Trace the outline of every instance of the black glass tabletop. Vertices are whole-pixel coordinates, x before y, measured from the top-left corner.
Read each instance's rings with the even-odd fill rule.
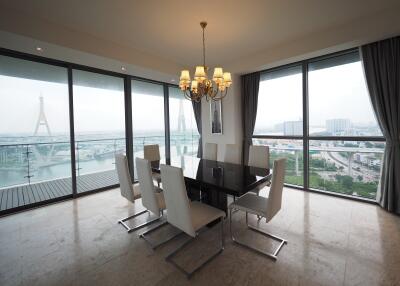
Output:
[[[270,180],[271,176],[271,170],[262,168],[252,167],[236,164],[226,163],[217,161],[207,160],[189,156],[180,156],[171,158],[171,164],[170,165],[182,168],[185,179],[189,183],[218,190],[235,196],[240,196],[250,190],[265,182]],[[153,170],[159,173],[159,167],[157,164],[153,164]]]

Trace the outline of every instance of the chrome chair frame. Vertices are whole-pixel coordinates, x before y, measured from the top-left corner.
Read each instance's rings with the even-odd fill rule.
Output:
[[[165,258],[167,262],[171,263],[172,264],[179,270],[186,275],[189,280],[196,272],[200,270],[207,264],[220,254],[222,253],[225,247],[224,221],[223,217],[220,218],[220,223],[221,227],[220,229],[221,241],[221,245],[220,249],[209,257],[203,262],[193,270],[190,272],[186,271],[183,267],[176,263],[173,259],[177,254],[193,242],[200,234],[200,232],[197,232],[195,237],[188,240],[175,250],[172,252]],[[206,231],[201,232],[202,233]]]
[[[230,230],[231,238],[233,242],[261,254],[271,258],[275,260],[277,260],[277,256],[279,252],[284,245],[288,243],[288,241],[284,239],[253,226],[251,226],[248,222],[248,213],[250,213],[246,211],[246,224],[249,229],[260,234],[261,234],[266,237],[269,237],[281,243],[279,245],[273,253],[268,253],[270,252],[263,251],[241,241],[234,237],[232,229],[232,222],[233,208],[237,211],[240,209],[235,209],[236,208],[232,207],[230,209]],[[258,216],[259,215],[255,213],[251,213],[256,215]]]
[[[160,216],[148,221],[147,221],[132,228],[128,226],[125,222],[129,220],[139,216],[146,213],[151,213],[147,210],[143,210],[131,216],[118,220],[118,223],[122,225],[127,231],[128,233],[132,232],[149,225],[160,220],[162,217],[163,219],[163,211],[161,211]]]

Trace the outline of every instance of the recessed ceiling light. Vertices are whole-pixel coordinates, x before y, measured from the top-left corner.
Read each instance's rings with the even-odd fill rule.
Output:
[[[36,47],[36,51],[42,52],[44,50],[40,47]]]
[[[126,69],[123,65],[121,68],[122,71],[126,71]]]
[[[175,79],[171,79],[171,82],[175,82]]]

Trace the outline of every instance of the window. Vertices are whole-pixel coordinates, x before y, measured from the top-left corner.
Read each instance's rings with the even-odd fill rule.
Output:
[[[303,186],[303,174],[304,176],[303,167],[304,166],[303,159],[303,147],[302,140],[282,139],[253,139],[253,145],[264,145],[269,146],[270,152],[270,165],[272,169],[273,163],[276,159],[283,158],[287,158],[286,164],[285,183],[290,185]]]
[[[165,161],[166,156],[165,139],[164,101],[164,96],[163,85],[145,82],[144,81],[132,80],[132,114],[133,138],[134,158],[139,157],[143,157],[143,149],[144,145],[158,144],[160,148],[160,153],[161,161]],[[135,170],[134,173],[135,179],[137,179],[136,172]]]
[[[303,110],[302,103],[302,66],[293,67],[280,69],[276,71],[268,72],[262,74],[260,80],[258,103],[256,124],[254,133],[256,136],[260,134],[294,136],[303,135],[303,125],[302,114]]]
[[[75,143],[77,186],[78,193],[86,192],[116,184],[119,182],[116,172],[115,165],[115,153],[125,151],[125,134],[124,83],[122,78],[115,77],[89,72],[78,70],[73,70],[74,113]]]
[[[199,135],[191,101],[185,99],[180,89],[173,87],[169,87],[169,103],[170,125],[170,139],[171,157],[180,156],[180,155],[197,156]]]
[[[148,144],[158,144],[160,148],[161,161],[165,162],[168,157],[181,155],[196,156],[199,136],[191,102],[183,99],[181,92],[171,84],[136,78],[132,76],[50,59],[6,50],[1,50],[0,55],[0,123],[0,215],[32,207],[45,201],[52,202],[95,191],[112,187],[119,183],[115,167],[115,153],[125,152],[130,164],[136,156],[143,156],[143,145]],[[134,152],[126,152],[126,142],[130,145],[129,150]],[[126,97],[130,86],[131,98]],[[132,117],[132,122],[124,123]],[[170,124],[170,130],[165,129]],[[137,173],[132,169],[132,175]]]
[[[285,183],[306,188],[374,200],[379,182],[385,141],[379,128],[373,112],[364,78],[362,65],[357,49],[306,61],[294,67],[274,69],[263,73],[260,80],[258,109],[253,143],[270,146],[271,164],[276,157],[287,157]],[[306,90],[302,88],[303,70],[308,70]],[[303,133],[303,118],[308,119],[307,130]],[[306,105],[303,110],[303,96]]]
[[[71,162],[69,132],[68,77],[66,68],[33,62],[5,56],[0,56],[0,192],[0,211],[7,210],[61,197],[72,194],[71,179]],[[51,186],[50,180],[56,184]]]
[[[380,136],[382,135],[375,119],[364,78],[362,65],[357,51],[352,53],[341,56],[313,62],[308,65],[309,109],[309,132],[310,136]]]
[[[322,190],[371,199],[375,199],[380,176],[380,171],[384,148],[384,142],[356,141],[318,141],[314,140],[310,142],[309,154],[310,153],[309,163],[310,169],[309,173],[310,183],[310,188]]]

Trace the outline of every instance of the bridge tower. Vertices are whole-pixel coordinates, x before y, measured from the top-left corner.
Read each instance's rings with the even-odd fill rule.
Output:
[[[44,102],[43,97],[44,96],[40,95],[39,100],[40,103],[39,108],[39,114],[35,129],[33,136],[37,136],[40,126],[45,126],[48,134],[48,136],[52,136],[51,133],[50,127],[47,120],[44,110]]]

